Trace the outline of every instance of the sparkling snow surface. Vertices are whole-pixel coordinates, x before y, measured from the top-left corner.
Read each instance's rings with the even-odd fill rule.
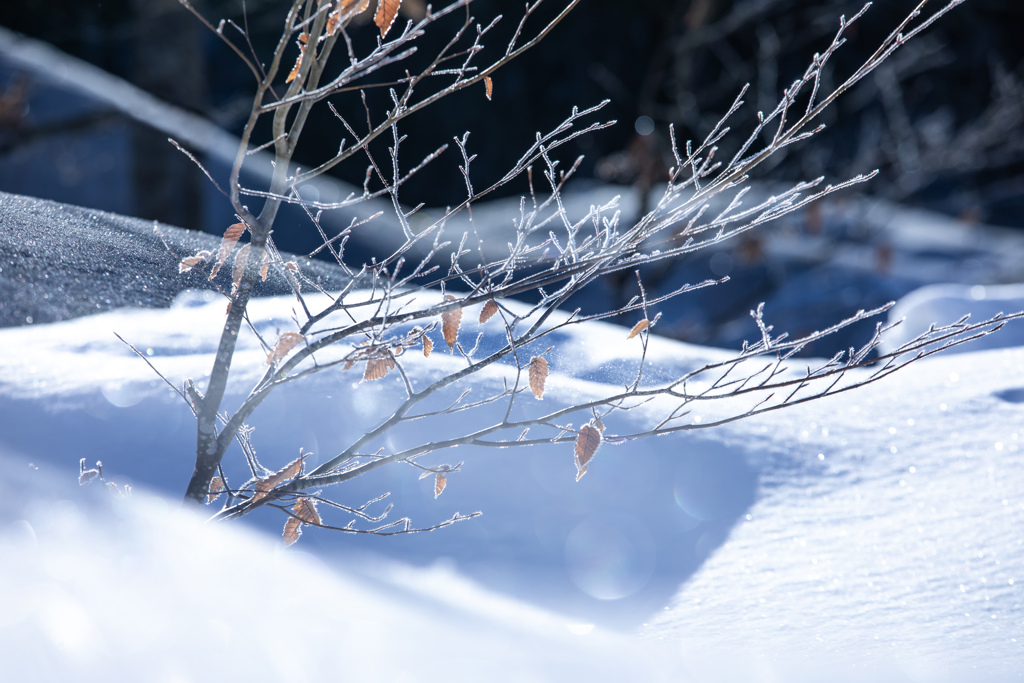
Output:
[[[525,452],[464,449],[438,455],[431,463],[467,461],[439,500],[411,468],[396,468],[330,493],[356,503],[390,489],[396,510],[421,526],[479,508],[485,516],[437,532],[392,539],[341,536],[310,529],[291,550],[278,550],[281,518],[271,513],[243,525],[202,528],[176,502],[190,471],[191,415],[112,334],[121,333],[176,383],[207,372],[225,303],[186,293],[170,311],[121,310],[85,319],[0,330],[0,662],[25,680],[208,680],[219,678],[301,680],[341,674],[345,680],[877,680],[922,681],[1019,680],[1024,656],[1024,349],[1001,349],[926,360],[872,387],[711,430],[602,447],[583,480],[575,482],[570,448]],[[254,417],[254,443],[265,465],[278,467],[294,457],[300,445],[329,458],[401,397],[400,379],[359,385],[357,375],[326,374],[265,404]],[[558,338],[544,408],[579,400],[630,376],[639,353],[620,328],[594,324]],[[652,373],[668,376],[724,356],[722,352],[656,338],[650,356]],[[116,499],[98,486],[76,487],[78,459],[103,460],[105,477],[140,489],[132,498]],[[291,300],[271,298],[253,305],[254,322],[261,331],[290,330]],[[422,382],[458,361],[438,352],[409,365],[412,380]],[[255,378],[266,355],[249,339],[235,361],[243,376]],[[444,428],[444,423],[423,423],[383,444],[394,449]],[[505,368],[477,379],[480,392],[499,385]],[[228,476],[242,476],[236,453]]]

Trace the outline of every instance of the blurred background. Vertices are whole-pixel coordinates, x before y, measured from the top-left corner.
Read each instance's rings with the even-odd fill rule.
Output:
[[[1024,5],[1016,0],[970,0],[895,55],[825,113],[826,132],[777,156],[754,179],[766,186],[824,175],[830,182],[879,168],[878,178],[741,241],[644,273],[653,290],[728,274],[733,282],[685,297],[658,331],[689,341],[732,346],[751,331],[747,311],[762,300],[779,325],[796,333],[820,328],[825,321],[896,298],[923,284],[941,281],[990,283],[1024,280],[1015,252],[1001,246],[1024,225],[1024,42],[1018,40]],[[612,128],[578,139],[560,153],[564,165],[585,154],[574,189],[585,197],[623,193],[624,222],[643,214],[671,162],[667,126],[674,123],[679,139],[701,138],[714,126],[746,82],[752,86],[736,121],[749,124],[757,110],[772,110],[782,89],[804,72],[813,54],[828,47],[842,14],[853,15],[863,3],[832,0],[584,0],[544,42],[495,74],[493,101],[474,88],[457,94],[407,120],[404,153],[409,166],[468,129],[477,185],[500,178],[539,132],[552,129],[576,106],[611,100],[599,117],[620,122]],[[67,70],[55,57],[26,58],[18,35],[44,42],[237,135],[251,107],[252,76],[223,43],[174,0],[31,0],[3,5],[0,56],[0,189],[216,233],[232,220],[230,207],[192,163],[168,143],[161,127],[69,84]],[[279,0],[198,0],[194,6],[215,24],[223,17],[246,27],[256,53],[268,56],[280,35],[285,3]],[[853,26],[825,76],[835,85],[852,72],[917,2],[886,0]],[[405,204],[441,207],[461,201],[465,192],[455,147],[402,189]],[[309,122],[296,160],[308,167],[332,156],[340,139],[338,121],[325,109]],[[487,42],[490,54],[502,50],[522,11],[522,0],[477,0],[471,10],[482,23],[501,13],[505,18]],[[908,210],[926,210],[944,217],[939,240],[905,239]],[[316,247],[314,235],[277,232],[281,248],[303,254]],[[356,122],[365,119],[358,96],[331,98],[338,110]],[[362,186],[365,161],[337,166],[337,179]],[[624,280],[593,296],[627,298],[635,291],[635,280]],[[536,30],[561,8],[555,0],[546,0],[530,23]],[[424,36],[422,54],[437,50],[452,32],[441,29]],[[207,150],[192,147],[216,175],[227,168]],[[369,24],[354,33],[357,44],[373,45],[376,28]],[[839,349],[871,333],[862,327],[834,340]],[[369,91],[370,104],[383,111],[387,89]],[[423,13],[422,0],[404,0],[405,15]],[[526,185],[512,182],[503,192],[516,197]],[[456,17],[444,25],[453,31],[462,20]]]

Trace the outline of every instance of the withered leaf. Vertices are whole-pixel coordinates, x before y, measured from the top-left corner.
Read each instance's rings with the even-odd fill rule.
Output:
[[[424,357],[429,357],[433,347],[433,342],[428,336],[424,335],[422,339],[423,341],[423,353]]]
[[[456,308],[442,313],[442,334],[451,351],[453,350],[457,340],[462,318],[462,308]],[[455,296],[447,295],[446,300],[454,300]]]
[[[629,334],[627,339],[631,339],[650,327],[650,321],[645,318],[636,323]]]
[[[310,454],[300,454],[300,457],[293,461],[277,472],[267,477],[260,479],[255,486],[252,502],[257,502],[265,497],[277,486],[287,480],[292,479],[299,474],[303,460]]]
[[[321,523],[321,519],[316,508],[316,501],[308,498],[299,498],[293,507],[293,512],[302,522],[319,526]]]
[[[492,98],[493,88],[493,84],[492,80],[489,76],[485,76],[483,80],[485,85],[485,92],[486,98],[490,101]]]
[[[193,256],[182,258],[179,264],[179,274],[181,274],[189,271],[200,263],[204,261],[212,255],[212,252],[207,250],[203,250],[198,252]]]
[[[237,223],[230,226],[224,233],[217,255],[215,264],[210,274],[209,279],[214,279],[228,257],[234,249],[239,239],[245,231],[246,227],[244,223]]]
[[[380,379],[386,376],[396,365],[394,360],[389,356],[368,360],[364,373],[363,381],[372,381]]]
[[[545,389],[545,382],[548,375],[548,362],[542,357],[531,357],[528,373],[528,379],[531,390],[538,400],[542,400]]]
[[[498,306],[494,300],[488,300],[482,309],[479,318],[480,325],[481,324],[485,323],[498,312]]]
[[[300,46],[300,52],[292,69],[289,73],[286,79],[286,83],[289,83],[296,78],[301,68],[306,48],[305,43]]]
[[[261,264],[260,275],[262,281],[266,281],[268,273],[269,267],[269,259],[267,249],[263,249],[263,256],[261,260],[262,266]]]
[[[246,267],[250,251],[250,244],[244,244],[235,256],[232,272],[232,294],[238,290],[245,272]]]
[[[393,24],[397,16],[402,0],[378,0],[378,6],[374,18],[374,23],[380,28],[382,40],[386,36]]]
[[[434,491],[435,499],[443,492],[446,486],[446,475],[442,472],[437,472],[435,476],[435,482]]]
[[[206,503],[208,505],[218,498],[225,489],[225,484],[221,476],[215,476],[210,483]]]
[[[589,463],[592,459],[602,440],[601,433],[595,426],[589,424],[582,427],[575,442],[575,463],[578,469],[576,480],[579,481],[582,476],[586,473]]]
[[[304,336],[298,333],[292,332],[286,332],[280,336],[271,353],[269,354],[265,364],[269,365],[283,358],[298,344],[304,340]]]
[[[285,524],[283,534],[283,543],[285,547],[287,547],[295,543],[301,535],[301,520],[294,517],[289,517]]]

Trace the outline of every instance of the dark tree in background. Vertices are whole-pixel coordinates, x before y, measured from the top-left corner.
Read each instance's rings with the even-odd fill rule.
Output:
[[[588,0],[559,27],[554,37],[496,74],[491,103],[480,93],[465,92],[411,120],[407,148],[411,156],[423,156],[439,138],[449,139],[473,127],[480,156],[475,170],[484,179],[506,167],[536,130],[548,129],[572,107],[610,98],[618,127],[578,141],[576,152],[587,156],[581,175],[646,187],[661,179],[668,147],[663,138],[668,123],[675,123],[681,138],[701,137],[726,108],[744,82],[753,84],[748,107],[765,107],[803,69],[808,57],[828,43],[837,14],[855,12],[863,3],[840,0]],[[1019,37],[1024,5],[1016,0],[971,0],[846,98],[829,115],[830,130],[811,147],[794,149],[771,172],[779,180],[819,175],[839,177],[881,166],[885,180],[872,183],[865,191],[997,224],[1024,227],[1024,87],[1024,47]],[[173,0],[55,0],[51,2],[4,3],[0,24],[49,42],[130,81],[172,103],[200,113],[231,130],[240,126],[252,85],[240,65]],[[195,227],[198,174],[158,136],[139,131],[134,158],[138,182],[155,190],[138,209],[139,215]],[[240,0],[203,0],[196,3],[206,15],[247,22],[257,50],[267,55],[276,37],[280,0],[248,0],[245,15]],[[859,60],[914,3],[896,0],[879,3],[858,26],[834,67],[839,71]],[[405,200],[439,206],[458,201],[462,188],[455,161],[409,183]],[[512,15],[521,8],[521,0],[490,0],[473,7],[476,13]],[[311,122],[310,139],[332,140],[338,123],[328,114]],[[314,163],[333,152],[310,143],[298,154],[304,163]],[[356,37],[372,42],[372,30]],[[416,136],[417,128],[437,133]],[[383,89],[370,97],[387,97]]]

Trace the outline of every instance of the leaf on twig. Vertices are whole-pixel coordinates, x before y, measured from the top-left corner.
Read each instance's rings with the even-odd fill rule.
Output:
[[[214,279],[228,257],[233,251],[239,239],[246,230],[246,225],[243,223],[237,223],[230,226],[224,233],[217,255],[215,264],[210,274],[209,279]]]
[[[364,373],[363,381],[372,381],[381,379],[387,375],[396,365],[394,360],[389,356],[368,360]]]
[[[316,508],[316,501],[309,498],[299,498],[293,507],[293,512],[304,524],[321,525],[321,519]]]
[[[479,321],[480,325],[485,323],[498,312],[498,306],[494,300],[488,300],[483,307],[480,313]]]
[[[442,334],[450,349],[453,350],[456,343],[461,324],[462,312],[462,308],[456,308],[442,313]],[[456,298],[451,295],[447,295],[445,299],[452,300]]]
[[[589,424],[582,427],[575,442],[575,463],[578,469],[576,480],[579,481],[582,476],[586,473],[589,464],[601,443],[602,439],[601,432],[594,426]]]
[[[252,500],[254,503],[266,497],[270,491],[280,484],[297,476],[300,472],[303,460],[311,454],[302,454],[300,450],[300,456],[279,471],[267,477],[261,479],[256,483]]]
[[[442,472],[437,472],[435,476],[435,480],[434,491],[435,499],[443,492],[446,486],[446,475]]]
[[[493,88],[493,84],[492,80],[489,76],[485,76],[483,80],[485,85],[485,92],[486,98],[490,101],[492,98]]]
[[[80,469],[79,484],[83,486],[87,484],[95,478],[102,476],[102,463],[98,460],[95,468],[87,469],[85,464],[86,460],[83,457],[80,461]]]
[[[650,327],[651,323],[647,318],[641,320],[633,327],[628,336],[627,339],[631,339]]]
[[[529,384],[532,392],[538,400],[542,400],[545,389],[545,382],[549,372],[547,361],[542,357],[532,357],[529,364],[528,373]]]
[[[295,543],[301,535],[301,520],[294,517],[289,517],[285,524],[283,534],[283,543],[285,547],[287,547]]]
[[[303,335],[293,332],[288,332],[281,334],[271,353],[269,354],[265,364],[270,365],[286,356],[294,347],[305,339]]]
[[[304,44],[299,45],[300,51],[295,63],[292,69],[289,73],[286,79],[286,83],[289,83],[295,79],[300,71],[305,53],[306,45]],[[300,41],[302,41],[302,36],[307,35],[304,33],[300,35]]]
[[[380,28],[382,40],[386,36],[393,24],[397,16],[402,0],[378,0],[378,6],[374,18],[374,23]]]
[[[269,259],[268,252],[264,248],[261,263],[260,276],[262,281],[266,281],[270,264]]]
[[[184,257],[179,263],[179,274],[185,273],[189,271],[197,265],[212,256],[212,252],[208,250],[203,250],[198,252],[194,256]]]
[[[424,335],[422,338],[423,346],[423,353],[424,357],[428,357],[431,353],[433,346],[433,342],[428,336]]]
[[[224,481],[221,476],[215,476],[211,481],[208,489],[208,493],[206,503],[208,505],[218,498],[222,494],[226,487]]]
[[[245,272],[246,267],[250,251],[250,245],[247,243],[241,247],[235,256],[232,272],[232,295],[238,290]]]

